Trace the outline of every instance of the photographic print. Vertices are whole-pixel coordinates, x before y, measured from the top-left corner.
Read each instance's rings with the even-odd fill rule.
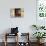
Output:
[[[22,8],[12,8],[14,9],[10,9],[10,16],[13,17],[20,17],[24,16],[24,9]]]

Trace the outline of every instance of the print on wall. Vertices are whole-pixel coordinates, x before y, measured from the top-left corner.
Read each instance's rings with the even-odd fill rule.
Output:
[[[24,15],[24,9],[22,8],[14,8],[10,9],[10,16],[13,17],[23,17]]]

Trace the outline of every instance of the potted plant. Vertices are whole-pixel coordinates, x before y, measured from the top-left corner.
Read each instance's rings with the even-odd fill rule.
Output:
[[[40,29],[45,29],[45,26],[41,26]]]
[[[31,26],[37,30],[39,29],[37,25],[33,25]]]
[[[41,26],[33,25],[31,26],[37,30],[41,29],[45,29],[45,26]]]
[[[38,43],[40,43],[40,41],[43,37],[46,38],[43,36],[46,36],[45,34],[46,34],[45,32],[36,32],[33,34],[37,39]]]

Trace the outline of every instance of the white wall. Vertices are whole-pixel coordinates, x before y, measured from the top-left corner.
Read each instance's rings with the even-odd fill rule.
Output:
[[[30,32],[30,35],[32,35],[31,31],[32,33],[32,29],[29,27],[33,24],[36,24],[36,0],[0,0],[0,34],[4,33],[8,28],[14,27],[18,26],[19,27],[19,31],[22,32]],[[13,8],[18,8],[16,7],[24,8],[24,17],[20,18],[10,18],[10,9]],[[7,32],[8,32],[8,31],[7,30]]]

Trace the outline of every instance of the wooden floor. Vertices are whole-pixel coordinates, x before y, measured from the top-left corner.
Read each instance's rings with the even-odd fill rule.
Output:
[[[15,43],[11,43],[13,42],[7,44],[9,45],[6,46],[15,46]],[[30,42],[30,46],[37,46],[37,44],[32,42],[31,44]],[[1,43],[0,41],[0,46],[5,46],[3,42]],[[46,43],[43,43],[45,44],[40,46],[46,46]],[[24,46],[25,46],[25,45],[24,44]]]

